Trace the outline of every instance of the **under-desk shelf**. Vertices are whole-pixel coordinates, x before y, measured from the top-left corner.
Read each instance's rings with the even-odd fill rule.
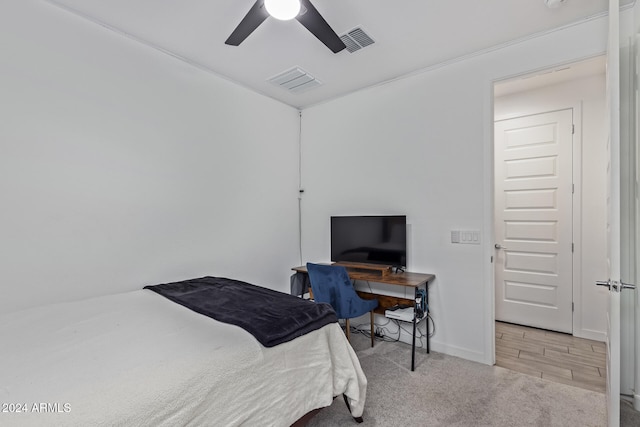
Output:
[[[374,313],[383,315],[384,316],[387,309],[396,305],[404,305],[413,306],[416,302],[412,299],[392,296],[374,293],[363,291],[356,291],[361,298],[369,300],[372,299],[378,299],[378,307],[374,311]]]

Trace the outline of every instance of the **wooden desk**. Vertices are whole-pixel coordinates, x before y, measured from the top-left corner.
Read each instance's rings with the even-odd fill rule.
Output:
[[[412,356],[411,367],[412,372],[415,366],[415,348],[416,326],[421,320],[426,319],[430,310],[428,296],[428,284],[435,279],[435,274],[430,274],[407,272],[390,273],[382,274],[377,271],[368,271],[357,268],[352,269],[347,267],[348,274],[351,279],[370,282],[413,288],[415,297],[419,288],[425,287],[425,300],[427,308],[423,318],[417,321],[414,313],[413,322]],[[361,291],[357,291],[360,296],[364,299],[377,299],[379,304],[374,312],[384,316],[387,309],[398,304],[411,305],[415,307],[415,299],[405,298],[367,292]],[[306,266],[302,266],[292,268],[296,273],[307,274]],[[426,338],[426,348],[428,354],[430,351],[430,341],[428,327],[427,323]]]

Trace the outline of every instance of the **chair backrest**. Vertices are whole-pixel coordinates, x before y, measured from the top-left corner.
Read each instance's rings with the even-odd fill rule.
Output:
[[[327,265],[307,263],[307,269],[309,276],[314,299],[318,302],[328,303],[335,309],[338,318],[349,318],[354,309],[353,305],[358,302],[359,298],[352,284],[347,271],[343,266]]]

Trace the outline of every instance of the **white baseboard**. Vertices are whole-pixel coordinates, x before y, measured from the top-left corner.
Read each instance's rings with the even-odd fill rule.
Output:
[[[457,346],[451,345],[437,341],[431,339],[431,350],[442,353],[452,356],[458,357],[475,362],[487,365],[492,365],[492,361],[486,361],[493,358],[490,357],[488,359],[486,355],[482,352],[477,351]]]
[[[431,338],[430,343],[430,350],[436,352],[445,354],[488,365],[492,365],[492,355],[487,355],[483,352],[448,344]],[[398,322],[402,325],[402,329],[398,337],[396,328],[389,325],[389,320],[382,317],[379,320],[376,316],[376,326],[386,326],[387,331],[390,332],[390,338],[399,338],[399,341],[409,345],[413,344],[411,332],[413,325],[408,322]],[[426,325],[427,321],[424,320],[418,324],[419,335],[422,335],[422,339],[416,339],[416,352],[422,351],[426,351]],[[362,325],[362,329],[368,329],[368,318],[365,320],[363,315],[363,321],[366,321],[366,325]],[[352,325],[357,324],[354,321]]]
[[[580,338],[588,339],[601,342],[606,342],[606,333],[602,331],[598,331],[586,329],[582,329],[580,330],[574,331],[573,336]]]

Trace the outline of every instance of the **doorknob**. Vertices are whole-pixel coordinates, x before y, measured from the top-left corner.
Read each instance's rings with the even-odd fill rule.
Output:
[[[627,284],[621,281],[620,282],[608,280],[606,281],[596,281],[596,285],[606,287],[614,291],[619,292],[623,289],[636,289],[636,285],[632,284]]]
[[[500,249],[506,250],[507,248],[500,245],[500,244],[497,243],[494,245],[495,249],[501,250]]]

